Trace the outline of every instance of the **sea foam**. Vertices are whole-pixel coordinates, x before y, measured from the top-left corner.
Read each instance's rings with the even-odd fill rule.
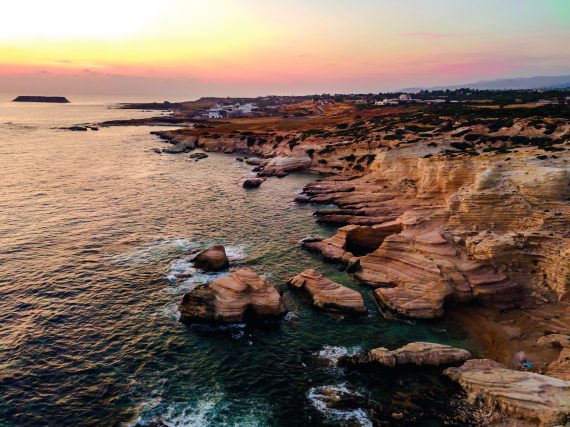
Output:
[[[336,393],[340,394],[344,393],[359,396],[363,396],[359,393],[349,389],[345,383],[338,385],[324,386],[311,388],[306,396],[313,406],[327,418],[339,425],[358,425],[364,427],[372,427],[373,424],[369,417],[368,411],[364,408],[344,409],[328,408],[324,400],[331,396],[328,391],[332,390]]]

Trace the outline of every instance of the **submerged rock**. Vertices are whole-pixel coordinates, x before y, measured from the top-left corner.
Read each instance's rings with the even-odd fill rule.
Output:
[[[267,159],[259,158],[251,157],[253,158],[247,158],[244,160],[246,164],[256,166],[260,166],[265,165],[268,161]]]
[[[256,188],[260,187],[263,182],[265,181],[265,178],[248,178],[242,183],[243,188],[249,189]]]
[[[373,425],[373,421],[383,412],[383,408],[381,404],[373,400],[363,393],[348,388],[345,384],[317,387],[310,389],[307,396],[313,406],[319,411],[329,418],[342,421],[339,425],[358,426],[369,426]]]
[[[516,418],[545,426],[568,425],[570,421],[570,382],[556,378],[523,371],[509,370],[499,363],[486,359],[475,359],[467,361],[463,366],[457,368],[448,368],[443,373],[460,384],[467,394],[469,403],[477,403]]]
[[[361,294],[356,291],[329,280],[313,269],[309,269],[290,279],[289,284],[296,288],[306,290],[312,297],[314,307],[337,312],[343,312],[361,314],[365,314],[367,310]]]
[[[396,350],[391,351],[385,348],[378,348],[370,350],[366,353],[342,358],[339,362],[347,364],[359,364],[374,363],[389,367],[393,367],[411,364],[419,366],[446,366],[463,363],[472,357],[469,351],[442,344],[422,342],[415,342],[407,345]]]
[[[225,269],[229,266],[229,260],[226,254],[224,245],[216,245],[204,251],[200,252],[194,257],[193,262],[196,267],[206,271],[219,271]]]
[[[194,153],[189,156],[190,159],[195,159],[193,160],[198,161],[209,157],[209,155],[205,153]]]
[[[286,308],[278,291],[272,284],[249,269],[241,269],[217,279],[208,285],[200,285],[193,290],[185,294],[179,308],[181,315],[181,321],[186,323],[199,322],[217,322],[230,323],[252,321],[263,319],[279,318],[286,313]]]

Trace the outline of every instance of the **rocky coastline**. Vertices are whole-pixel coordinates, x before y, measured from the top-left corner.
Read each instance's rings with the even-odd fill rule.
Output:
[[[304,239],[301,246],[344,268],[373,293],[384,316],[424,320],[448,316],[466,327],[494,361],[465,361],[471,357],[464,352],[429,353],[425,360],[440,359],[466,363],[444,372],[464,389],[471,403],[481,405],[496,414],[487,425],[499,425],[507,415],[530,425],[553,426],[570,421],[570,247],[570,134],[569,113],[481,111],[422,108],[361,111],[350,105],[340,104],[325,110],[322,116],[300,122],[271,118],[195,123],[190,127],[153,133],[173,146],[156,152],[167,154],[187,153],[196,150],[243,155],[238,159],[252,165],[258,176],[243,183],[246,188],[260,187],[267,178],[282,177],[297,171],[310,171],[328,175],[307,186],[295,202],[327,206],[314,212],[318,221],[340,227],[333,237]],[[254,313],[278,317],[286,312],[275,288],[251,270],[240,270],[186,295],[181,305],[182,318],[189,322],[197,319],[241,321],[262,292],[272,309]],[[363,312],[360,295],[321,276],[318,272],[308,270],[291,279],[290,285],[307,291],[318,308]],[[383,360],[387,366],[409,363],[410,352],[378,349],[360,357],[359,361]],[[533,372],[518,371],[517,352],[535,360]],[[537,396],[531,404],[515,392],[522,389]],[[498,386],[486,377],[501,375],[503,384]]]

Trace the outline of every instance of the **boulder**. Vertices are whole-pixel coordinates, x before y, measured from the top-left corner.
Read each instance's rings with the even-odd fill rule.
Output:
[[[264,165],[269,161],[266,159],[252,157],[254,158],[246,158],[245,161],[246,164],[256,166],[260,166]]]
[[[267,164],[265,164],[262,170],[263,174],[267,176],[277,176],[295,171],[306,169],[311,165],[311,158],[305,153],[302,154],[288,157],[280,156],[272,158]]]
[[[379,348],[373,349],[364,354],[360,354],[343,358],[341,362],[361,364],[364,363],[374,363],[389,367],[394,367],[402,365],[433,366],[446,366],[460,364],[470,359],[472,354],[469,351],[442,344],[422,342],[415,342],[407,345],[396,350],[391,351],[385,348]]]
[[[473,404],[478,403],[487,407],[515,418],[534,423],[544,427],[548,426],[567,425],[570,421],[570,382],[561,379],[529,372],[508,369],[499,363],[486,359],[475,359],[467,361],[462,367],[446,369],[443,373],[458,383],[465,390],[469,402]]]
[[[278,291],[272,284],[249,269],[240,269],[205,285],[200,285],[191,291],[185,294],[179,307],[182,322],[188,323],[199,322],[220,322],[225,323],[255,321],[261,319],[279,318],[286,313],[286,308]]]
[[[363,314],[367,312],[362,296],[359,292],[356,291],[329,280],[313,269],[309,269],[292,278],[288,283],[293,287],[307,291],[312,297],[314,306],[322,309],[340,312]]]
[[[194,266],[203,270],[208,271],[219,271],[225,269],[229,266],[229,261],[226,254],[225,249],[223,245],[217,245],[198,253],[193,259]]]
[[[192,140],[192,142],[179,142],[175,144],[171,147],[167,148],[164,149],[163,152],[169,154],[176,154],[185,153],[191,151],[195,148],[195,144]]]
[[[261,184],[266,180],[263,178],[248,178],[243,182],[242,187],[248,189],[257,188],[261,186]]]

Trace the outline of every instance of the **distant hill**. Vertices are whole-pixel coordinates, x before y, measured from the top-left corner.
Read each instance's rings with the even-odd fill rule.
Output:
[[[533,89],[546,88],[563,88],[570,87],[570,75],[563,76],[538,76],[526,78],[516,78],[481,81],[474,83],[469,83],[458,85],[427,87],[404,88],[401,92],[418,92],[421,90],[444,90],[448,89],[452,90],[466,88],[485,90]]]
[[[14,102],[32,102],[55,103],[68,103],[70,102],[67,98],[63,97],[53,96],[55,97],[39,96],[19,96],[12,101]]]
[[[549,88],[554,89],[563,89],[570,88],[570,80],[569,80],[565,83],[563,83],[550,86]]]

